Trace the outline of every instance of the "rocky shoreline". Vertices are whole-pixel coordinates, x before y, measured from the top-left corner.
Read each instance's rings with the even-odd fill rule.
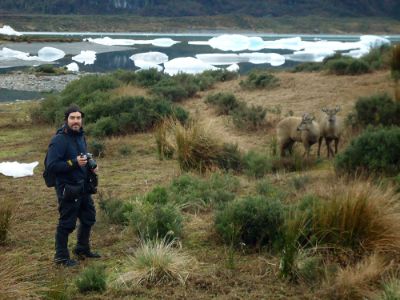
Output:
[[[30,74],[19,72],[8,74],[0,74],[0,88],[4,89],[24,91],[45,92],[58,92],[63,90],[68,83],[79,78],[83,74],[76,74],[54,75],[40,75]]]

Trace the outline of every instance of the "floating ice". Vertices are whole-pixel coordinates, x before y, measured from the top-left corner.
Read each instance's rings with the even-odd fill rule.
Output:
[[[296,51],[300,50],[304,48],[304,43],[300,37],[294,37],[290,38],[285,38],[272,41],[265,41],[263,47],[265,49],[283,49]]]
[[[134,61],[139,60],[155,64],[160,64],[165,62],[168,61],[168,57],[166,54],[159,52],[148,52],[144,53],[141,53],[135,54],[129,57],[130,59]]]
[[[38,52],[38,56],[39,60],[48,62],[55,61],[64,57],[65,56],[65,52],[59,49],[51,47],[42,47]]]
[[[4,47],[1,51],[0,49],[0,60],[18,59],[23,60],[35,60],[35,57],[30,57],[29,53],[15,50]]]
[[[285,62],[285,57],[279,54],[275,53],[261,53],[258,52],[254,53],[240,53],[239,56],[244,60],[248,61],[249,63],[256,64],[263,64],[267,63],[272,65],[273,66],[279,66],[284,64]]]
[[[163,69],[163,67],[155,63],[149,62],[144,60],[136,59],[138,60],[134,60],[134,65],[142,69],[157,69],[157,71],[162,71]]]
[[[308,51],[302,50],[304,51],[296,51],[292,54],[288,55],[285,55],[285,58],[289,60],[301,62],[322,62],[325,57],[331,56],[335,54],[335,50],[327,50],[323,52],[321,51],[314,51],[310,50]]]
[[[238,72],[239,70],[239,65],[235,63],[236,64],[233,64],[226,68],[226,70],[230,71],[231,72]]]
[[[66,67],[68,71],[74,72],[78,72],[79,71],[79,67],[77,63],[73,62],[74,63],[71,63],[65,66]]]
[[[96,52],[94,51],[88,50],[86,51],[81,51],[81,53],[77,55],[72,57],[72,60],[76,61],[80,63],[84,63],[85,65],[92,64],[93,64],[96,59]]]
[[[197,54],[196,57],[198,59],[205,63],[213,65],[229,65],[242,62],[246,62],[247,61],[245,58],[241,58],[238,54],[220,54],[213,53],[211,54]]]
[[[7,35],[14,35],[19,36],[23,35],[21,33],[14,30],[14,29],[7,25],[5,25],[1,28],[0,29],[0,34]]]
[[[198,59],[191,57],[179,57],[181,58],[176,58],[164,63],[165,68],[164,72],[170,75],[175,75],[179,73],[184,73],[195,74],[200,73],[206,70],[214,70],[219,69],[209,64],[205,63]]]
[[[39,164],[36,160],[36,162],[29,163],[9,162],[4,162],[0,163],[0,173],[1,173],[6,176],[12,176],[15,178],[27,176],[33,176],[33,172],[34,168]]]
[[[225,51],[241,51],[246,50],[249,48],[250,44],[249,38],[247,36],[236,34],[227,34],[211,38],[209,41],[209,45],[213,48],[219,49]]]
[[[106,37],[102,38],[88,38],[83,40],[86,41],[103,45],[110,46],[131,46],[137,44],[151,44],[155,46],[162,47],[169,47],[179,42],[173,40],[169,38],[161,38],[150,40],[144,40],[122,39],[113,39],[109,37]]]

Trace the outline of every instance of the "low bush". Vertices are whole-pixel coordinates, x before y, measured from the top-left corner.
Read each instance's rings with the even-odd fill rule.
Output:
[[[246,79],[239,82],[240,86],[245,89],[256,89],[273,88],[279,85],[279,79],[272,74],[266,71],[255,70],[251,70],[253,71],[250,71]]]
[[[387,45],[383,45],[381,46],[372,48],[367,54],[361,57],[361,60],[365,62],[369,65],[372,70],[376,70],[386,68],[388,68],[390,64],[390,57],[391,47]]]
[[[215,220],[215,226],[218,233],[224,242],[235,247],[242,243],[248,246],[253,246],[260,247],[266,245],[271,248],[281,242],[281,230],[284,220],[284,208],[282,204],[279,200],[259,196],[253,197],[250,196],[245,198],[236,200],[228,204],[223,208],[217,212]]]
[[[316,62],[305,62],[307,63],[302,63],[298,65],[295,66],[292,72],[296,73],[299,72],[318,72],[322,70],[323,70],[323,64]]]
[[[181,85],[170,77],[159,82],[151,88],[151,92],[156,95],[160,97],[162,97],[173,102],[179,102],[189,97],[189,91],[185,89],[185,87]]]
[[[336,156],[335,163],[335,167],[338,172],[352,174],[359,172],[365,172],[369,173],[395,175],[400,172],[400,127],[392,127],[394,128],[370,129],[364,132],[358,137],[351,141],[350,145],[341,153]]]
[[[148,201],[135,201],[132,206],[132,211],[128,213],[129,224],[142,238],[149,239],[165,238],[169,240],[175,237],[180,237],[182,232],[182,217],[180,211],[175,205],[170,203],[164,204],[157,203],[153,204]]]
[[[132,147],[129,145],[128,145],[124,144],[126,145],[121,145],[118,149],[118,153],[123,156],[128,156],[132,154]]]
[[[326,62],[326,69],[327,69],[329,73],[337,75],[357,75],[361,74],[368,73],[371,71],[370,66],[365,62],[361,60],[352,58],[350,57],[340,57],[342,58],[332,59]]]
[[[253,106],[255,105],[248,106],[242,101],[239,106],[232,111],[232,118],[233,122],[237,128],[249,130],[257,130],[261,128],[266,124],[265,120],[267,112],[267,109],[260,106]]]
[[[360,97],[357,101],[355,105],[355,114],[356,122],[362,126],[372,125],[375,126],[381,125],[386,126],[395,125],[400,126],[400,103],[393,101],[391,97],[388,94],[384,93],[382,94],[378,94],[367,97]]]
[[[239,106],[239,102],[233,94],[229,93],[219,92],[220,93],[209,95],[207,96],[206,103],[212,104],[213,105],[217,107],[217,110],[218,114],[223,115],[227,115],[229,114],[235,109]]]
[[[266,174],[272,171],[272,163],[270,157],[266,154],[261,153],[253,151],[250,151],[244,155],[243,158],[243,166],[245,174],[251,177],[260,178],[264,176]]]
[[[115,199],[110,197],[106,200],[104,197],[100,197],[99,204],[101,211],[106,215],[108,219],[111,223],[116,224],[126,225],[129,223],[128,214],[133,210],[133,206],[132,202],[128,201],[124,201],[119,199]]]
[[[221,152],[217,154],[216,159],[218,166],[222,169],[226,171],[232,170],[238,172],[242,171],[243,167],[243,156],[239,149],[237,144],[225,143],[222,146]]]
[[[240,188],[240,184],[237,178],[229,174],[221,174],[215,173],[207,180],[198,178],[194,176],[187,175],[183,175],[173,180],[172,184],[169,188],[172,202],[173,201],[185,210],[193,211],[205,209],[211,205],[220,205],[231,201],[235,198],[235,194]]]
[[[100,157],[104,156],[105,152],[105,144],[102,140],[98,140],[94,139],[95,140],[91,140],[88,145],[89,152],[93,154],[96,157]]]
[[[79,276],[75,282],[78,289],[80,293],[93,292],[102,292],[106,290],[106,276],[105,267],[101,266],[88,266]]]
[[[160,205],[164,205],[168,203],[169,201],[169,197],[167,189],[165,187],[157,186],[145,195],[144,200],[145,201],[153,205],[160,204]]]

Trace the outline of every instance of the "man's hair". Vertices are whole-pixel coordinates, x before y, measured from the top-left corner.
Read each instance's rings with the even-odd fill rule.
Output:
[[[66,111],[64,113],[64,120],[65,122],[68,118],[70,113],[77,112],[81,113],[81,117],[83,118],[84,117],[84,113],[81,110],[78,105],[72,104],[66,109]]]

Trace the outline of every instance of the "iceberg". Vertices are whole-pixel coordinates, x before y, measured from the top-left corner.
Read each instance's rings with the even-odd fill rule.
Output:
[[[42,61],[50,62],[55,61],[64,57],[65,56],[65,52],[59,49],[51,47],[42,47],[38,52],[38,59]]]
[[[7,35],[13,35],[20,36],[23,34],[21,33],[16,31],[11,27],[7,25],[5,25],[1,28],[0,29],[0,34]]]
[[[248,61],[249,63],[256,64],[263,64],[267,63],[272,65],[273,66],[279,66],[284,64],[285,62],[285,57],[282,55],[275,53],[262,53],[257,52],[253,53],[240,53],[239,56],[244,60]]]
[[[37,161],[30,163],[20,163],[15,161],[13,162],[4,162],[0,163],[0,173],[1,173],[6,176],[11,176],[14,178],[22,177],[27,176],[32,176],[34,168],[39,164]]]
[[[282,49],[289,50],[298,51],[304,48],[304,43],[300,37],[295,37],[291,38],[285,38],[272,41],[265,41],[263,47],[263,49]]]
[[[233,64],[231,65],[225,69],[231,72],[238,72],[239,70],[239,65],[237,64]]]
[[[311,51],[313,50],[308,51],[302,50],[304,51],[295,51],[293,54],[285,55],[285,58],[289,60],[300,62],[322,62],[325,57],[331,56],[335,54],[335,50],[329,50],[329,49],[325,51]]]
[[[180,42],[176,41],[175,41],[170,38],[161,38],[150,40],[144,40],[122,39],[113,39],[109,37],[106,37],[102,38],[88,38],[83,40],[88,42],[95,43],[108,46],[131,46],[137,44],[151,44],[155,46],[162,47],[169,47]]]
[[[242,62],[246,62],[247,61],[245,58],[241,58],[238,54],[227,54],[221,53],[223,54],[216,54],[213,53],[209,54],[199,54],[195,55],[197,59],[198,59],[205,63],[213,65],[229,65]]]
[[[9,48],[3,47],[2,51],[1,49],[0,52],[0,60],[18,59],[23,60],[34,60],[36,59],[32,57],[31,58],[29,53],[15,50]]]
[[[247,36],[236,34],[226,34],[215,37],[214,37],[209,40],[209,44],[212,48],[219,49],[225,51],[241,51],[246,50],[249,48],[250,44],[249,38]]]
[[[207,70],[217,70],[218,68],[209,64],[205,63],[198,59],[191,57],[179,57],[181,58],[176,58],[164,63],[164,72],[170,75],[175,75],[179,73],[197,74]]]
[[[78,72],[79,71],[79,67],[77,63],[73,62],[74,63],[71,63],[65,66],[66,67],[68,71],[74,72]]]
[[[80,63],[84,63],[85,65],[92,64],[93,64],[96,59],[96,52],[94,51],[88,50],[86,51],[81,51],[81,53],[77,55],[72,57],[72,60],[76,61]]]
[[[134,60],[134,64],[141,69],[147,70],[148,69],[157,69],[157,71],[162,71],[163,69],[163,67],[155,63],[149,62],[144,60],[136,59],[138,60]]]
[[[156,64],[160,64],[168,61],[168,57],[166,54],[159,52],[147,52],[145,53],[141,53],[135,54],[129,57],[130,59],[134,61],[139,60],[144,61],[150,63]]]

